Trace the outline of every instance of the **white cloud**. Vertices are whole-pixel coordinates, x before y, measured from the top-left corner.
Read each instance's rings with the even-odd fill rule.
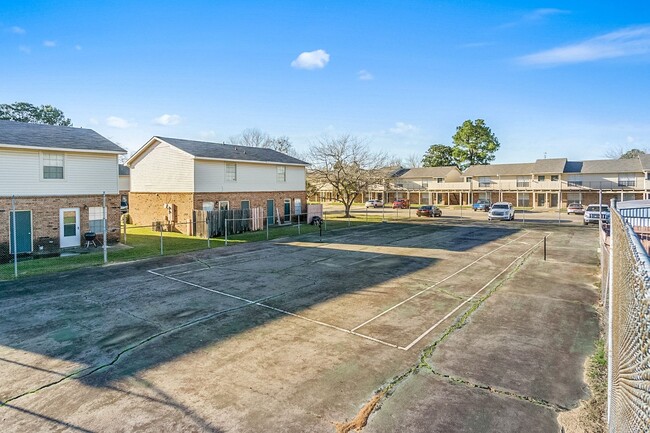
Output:
[[[533,21],[540,20],[549,16],[566,14],[570,13],[569,11],[555,8],[539,8],[524,16],[525,20]]]
[[[330,55],[322,49],[313,51],[301,53],[296,59],[291,62],[291,66],[298,69],[320,69],[324,68],[330,59]]]
[[[74,48],[76,49],[74,50],[80,51],[82,50],[82,46],[77,44],[77,46],[76,44]]]
[[[563,46],[520,57],[520,62],[531,65],[555,65],[581,63],[614,58],[626,57],[650,53],[650,26],[638,26],[625,28],[577,43]]]
[[[171,126],[179,124],[181,119],[180,116],[173,114],[164,114],[154,119],[154,123],[165,126]]]
[[[99,123],[99,122],[96,118],[92,117],[89,119],[89,123],[93,125],[98,125]]]
[[[28,46],[24,45],[20,45],[18,48],[20,52],[22,52],[26,54],[30,54],[31,52],[31,48]]]
[[[9,28],[8,31],[15,34],[24,34],[26,33],[25,29],[22,28],[18,26],[13,26]]]
[[[390,132],[394,134],[400,134],[400,135],[412,133],[417,131],[418,129],[416,126],[402,122],[396,122],[395,127],[389,129]]]
[[[122,118],[114,116],[109,116],[106,120],[107,125],[115,128],[124,129],[136,126],[138,125],[134,123],[132,123]]]
[[[358,79],[361,80],[365,81],[368,80],[373,80],[374,78],[374,76],[366,70],[362,70],[358,72]]]
[[[57,45],[56,41],[49,40],[45,40],[44,42],[43,40],[43,46],[50,48],[55,47]]]

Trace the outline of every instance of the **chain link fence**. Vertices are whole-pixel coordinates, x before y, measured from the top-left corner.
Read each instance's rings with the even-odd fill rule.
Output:
[[[18,199],[0,202],[0,281],[9,281],[20,277],[99,265],[109,262],[123,262],[145,258],[207,249],[308,234],[323,236],[327,232],[337,229],[353,228],[374,221],[358,217],[347,218],[343,212],[323,212],[321,206],[308,206],[305,212],[297,214],[282,214],[277,209],[269,216],[264,208],[221,210],[208,212],[199,210],[195,211],[193,220],[189,222],[154,221],[146,225],[130,224],[128,213],[120,215],[119,207],[112,209],[109,205],[106,212],[100,207],[59,208],[46,210],[37,210],[34,203]]]
[[[647,212],[644,220],[640,220],[640,214],[626,209],[617,210],[612,206],[611,216],[610,237],[604,230],[601,235],[601,248],[603,272],[603,299],[607,316],[608,360],[608,424],[610,432],[650,432],[650,263],[647,250],[642,244],[636,229],[648,225]]]

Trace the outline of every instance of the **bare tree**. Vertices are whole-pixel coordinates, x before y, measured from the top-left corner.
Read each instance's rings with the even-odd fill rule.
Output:
[[[415,153],[412,153],[407,156],[404,161],[406,167],[409,168],[418,168],[422,167],[422,161],[423,157],[422,156]]]
[[[311,177],[320,184],[330,184],[334,190],[336,199],[344,205],[346,218],[350,216],[350,208],[355,199],[364,191],[368,190],[370,186],[381,183],[386,173],[385,169],[387,158],[385,154],[371,152],[366,144],[356,137],[349,135],[342,135],[335,138],[324,138],[310,148],[308,158],[311,163]]]
[[[287,154],[294,155],[295,151],[288,136],[273,137],[257,128],[244,129],[241,134],[229,137],[229,141],[233,144],[239,144],[244,146],[268,148]]]

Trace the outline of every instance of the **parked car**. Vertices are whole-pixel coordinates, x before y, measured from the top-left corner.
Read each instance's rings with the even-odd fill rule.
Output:
[[[397,208],[406,209],[409,207],[409,201],[406,199],[398,199],[393,202],[393,208]]]
[[[493,219],[502,220],[514,220],[515,211],[511,202],[498,202],[492,205],[488,213],[488,220],[495,220]]]
[[[585,212],[584,206],[580,203],[572,203],[568,205],[567,210],[567,214],[584,214]]]
[[[381,200],[372,199],[365,202],[365,206],[366,208],[373,207],[371,208],[383,207],[384,205],[383,201]]]
[[[430,205],[425,205],[421,207],[416,211],[416,215],[419,217],[423,216],[428,217],[441,217],[442,213],[441,209],[436,206]]]
[[[608,206],[604,204],[603,205],[595,204],[589,204],[585,210],[583,219],[584,225],[588,225],[590,223],[597,223],[601,220],[607,223],[610,219],[610,211]]]
[[[473,210],[476,211],[478,210],[486,212],[490,210],[491,204],[491,200],[479,199],[472,206]]]

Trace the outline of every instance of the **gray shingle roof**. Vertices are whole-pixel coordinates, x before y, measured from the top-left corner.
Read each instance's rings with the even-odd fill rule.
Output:
[[[504,164],[482,165],[469,166],[464,173],[465,176],[494,176],[499,175],[503,176],[520,175],[531,175],[534,171],[535,163],[520,163],[516,164]]]
[[[558,174],[564,171],[567,160],[566,158],[552,158],[548,159],[540,159],[536,160],[535,165],[533,170],[533,174]]]
[[[43,148],[64,149],[75,151],[96,151],[120,153],[126,153],[126,151],[117,145],[91,129],[27,123],[4,120],[0,120],[0,145],[6,145]]]
[[[565,169],[565,173],[599,174],[597,173],[619,173],[642,172],[642,165],[638,157],[631,159],[599,160],[577,161],[568,161]]]
[[[303,165],[310,165],[303,161],[272,149],[257,147],[251,147],[218,143],[197,141],[156,136],[155,138],[170,144],[198,158],[205,158],[231,160],[237,160],[259,162],[270,162]]]
[[[408,178],[445,178],[450,172],[458,170],[453,166],[441,166],[439,167],[428,167],[414,168],[408,169],[404,172],[398,174],[399,177]]]

